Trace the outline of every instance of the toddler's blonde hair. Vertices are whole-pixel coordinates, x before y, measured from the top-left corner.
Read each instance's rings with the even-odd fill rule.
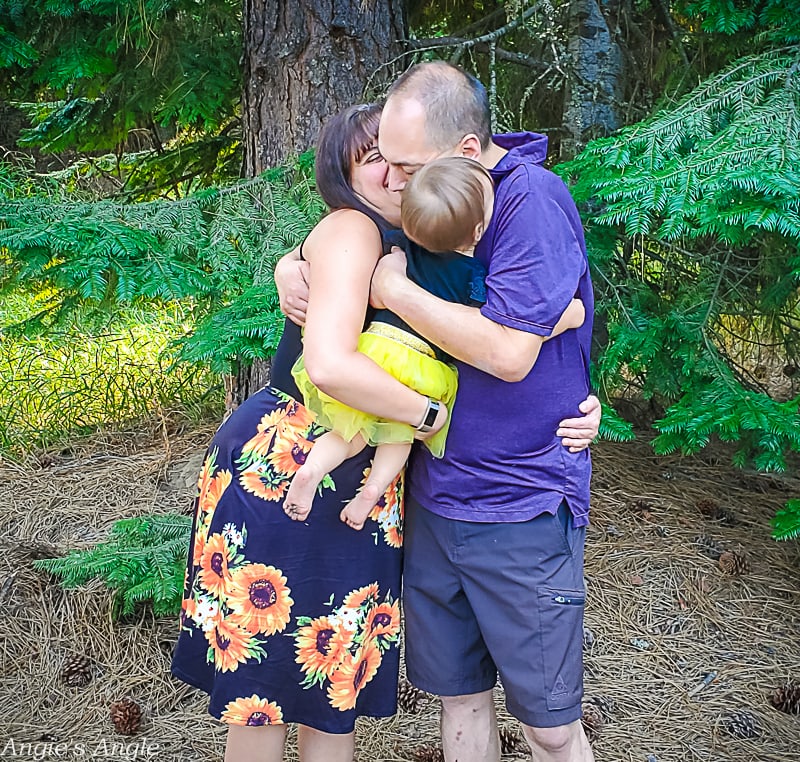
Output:
[[[484,222],[486,198],[486,179],[491,183],[491,177],[486,169],[477,161],[464,157],[447,157],[432,161],[414,173],[402,191],[401,217],[403,229],[408,238],[432,252],[445,252],[471,247],[475,242],[476,227]]]

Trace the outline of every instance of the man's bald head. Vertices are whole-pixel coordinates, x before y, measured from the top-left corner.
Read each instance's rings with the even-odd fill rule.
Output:
[[[492,140],[490,110],[486,90],[476,78],[461,69],[443,61],[434,61],[415,65],[396,80],[388,92],[387,101],[406,99],[416,101],[423,109],[426,119],[426,137],[431,147],[443,151],[448,149],[460,141],[466,134],[473,134],[477,136],[483,149],[488,147]]]

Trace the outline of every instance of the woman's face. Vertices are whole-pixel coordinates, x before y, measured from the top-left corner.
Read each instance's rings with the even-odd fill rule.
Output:
[[[374,142],[358,160],[354,159],[351,165],[351,185],[353,190],[365,203],[376,211],[391,225],[395,227],[400,227],[400,193],[396,191],[390,191],[387,186],[388,165],[378,150],[377,137]]]

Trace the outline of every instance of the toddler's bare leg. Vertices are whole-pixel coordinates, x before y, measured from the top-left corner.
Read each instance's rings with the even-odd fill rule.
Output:
[[[357,495],[345,506],[340,515],[341,520],[354,529],[358,530],[362,529],[369,514],[388,487],[406,463],[411,450],[411,443],[380,444],[376,449],[372,466],[366,483]]]
[[[365,446],[365,442],[359,434],[349,443],[334,432],[327,432],[316,440],[304,463],[293,477],[284,501],[284,511],[290,518],[300,521],[305,520],[310,512],[317,487],[325,475],[341,464],[345,460],[360,452]]]

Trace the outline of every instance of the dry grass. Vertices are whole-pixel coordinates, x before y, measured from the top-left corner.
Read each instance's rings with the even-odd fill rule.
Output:
[[[595,446],[594,514],[587,547],[588,614],[586,697],[608,696],[615,706],[595,747],[598,762],[658,760],[796,762],[800,757],[800,717],[781,714],[768,704],[771,690],[791,677],[800,680],[800,544],[772,542],[768,535],[768,517],[789,497],[800,493],[798,481],[746,474],[730,469],[723,449],[693,460],[655,457],[645,443]],[[180,433],[164,425],[161,430],[95,438],[24,464],[0,463],[3,502],[0,506],[0,614],[3,630],[0,687],[0,746],[10,758],[8,740],[14,738],[18,759],[145,758],[147,743],[157,759],[168,762],[221,759],[225,730],[205,713],[205,696],[169,677],[168,666],[177,623],[143,611],[135,618],[113,623],[109,596],[99,584],[67,592],[31,566],[31,557],[84,546],[102,538],[115,519],[143,513],[181,511],[189,507],[198,453],[212,433],[209,428]],[[438,707],[432,697],[423,699],[415,712],[402,711],[389,721],[361,721],[358,733],[357,760],[410,760],[422,744],[437,744]],[[145,710],[145,722],[137,737],[116,736],[107,713],[110,702],[124,695],[134,698]],[[705,533],[722,546],[747,553],[751,570],[739,577],[724,575],[716,561],[700,552],[694,539]],[[761,735],[751,740],[734,739],[725,732],[719,720],[726,711],[748,709],[757,717]],[[85,688],[68,688],[59,681],[63,662],[70,654],[91,656],[93,677]],[[735,525],[702,514],[703,499],[735,513]],[[502,727],[518,727],[503,709],[498,691]],[[524,747],[504,759],[525,759]],[[131,744],[113,754],[112,744]],[[633,640],[646,641],[646,649],[631,644]]]

